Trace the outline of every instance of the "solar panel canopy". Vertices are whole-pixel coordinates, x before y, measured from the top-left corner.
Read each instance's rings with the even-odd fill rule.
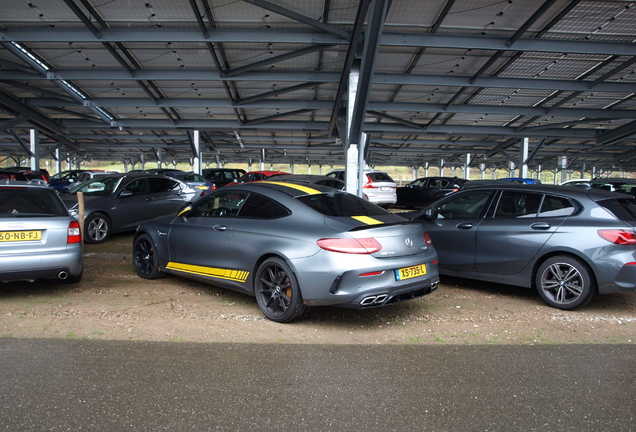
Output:
[[[528,167],[552,169],[564,160],[570,168],[636,172],[636,1],[520,0],[70,0],[3,0],[0,12],[0,161],[27,159],[32,130],[38,131],[39,156],[88,161],[125,161],[134,165],[140,161],[187,162],[198,156],[206,165],[257,161],[335,166],[344,164],[346,145],[367,139],[366,163],[371,166],[443,166],[467,164],[489,168],[503,168],[520,163],[520,150],[526,146]]]

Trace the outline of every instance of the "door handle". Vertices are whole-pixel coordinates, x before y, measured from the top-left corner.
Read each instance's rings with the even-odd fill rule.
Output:
[[[146,201],[152,201],[156,199],[153,197],[149,197],[151,198],[147,198]]]
[[[213,228],[214,230],[219,231],[225,231],[227,228],[227,226],[223,225],[214,225]]]
[[[551,226],[551,225],[545,222],[538,222],[530,225],[531,228],[537,230],[546,230],[552,227]]]
[[[466,222],[464,223],[458,223],[460,224],[456,225],[456,228],[464,230],[472,229],[473,225],[474,224]]]

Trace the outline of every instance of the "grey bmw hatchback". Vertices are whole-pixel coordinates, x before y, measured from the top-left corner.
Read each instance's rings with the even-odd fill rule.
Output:
[[[411,219],[419,221],[431,237],[438,253],[440,274],[535,288],[546,303],[560,309],[571,310],[586,304],[595,293],[606,294],[636,291],[636,202],[633,196],[600,190],[546,185],[525,185],[502,182],[501,186],[492,184],[457,192],[409,215]]]
[[[143,223],[138,227],[133,243],[133,261],[138,275],[149,280],[169,273],[219,285],[256,296],[257,303],[266,317],[277,322],[288,322],[299,318],[308,307],[332,305],[353,308],[367,308],[383,306],[429,294],[438,287],[437,255],[429,238],[420,225],[393,214],[357,196],[328,187],[289,182],[266,181],[226,186],[196,202],[178,214]]]

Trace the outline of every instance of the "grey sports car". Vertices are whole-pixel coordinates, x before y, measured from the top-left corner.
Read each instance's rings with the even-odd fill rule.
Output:
[[[432,238],[439,256],[441,274],[535,288],[548,305],[561,309],[570,310],[586,304],[596,292],[603,294],[636,291],[636,201],[633,196],[600,190],[557,186],[509,183],[501,181],[498,185],[492,184],[459,191],[411,215],[412,219],[420,221]]]
[[[420,225],[393,214],[354,195],[323,186],[286,182],[265,181],[227,186],[203,198],[175,216],[161,218],[141,224],[133,240],[133,260],[138,275],[149,280],[169,273],[220,285],[256,296],[257,302],[266,317],[277,322],[288,322],[299,318],[309,306],[332,305],[354,308],[369,308],[387,305],[432,293],[438,285],[437,255],[428,237]]]

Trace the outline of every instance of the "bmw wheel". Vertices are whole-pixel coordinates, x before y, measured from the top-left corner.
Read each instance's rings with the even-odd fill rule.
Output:
[[[537,272],[536,279],[536,285],[539,294],[546,303],[553,307],[564,310],[571,310],[584,305],[592,298],[596,288],[596,284],[589,269],[583,262],[576,258],[563,255],[550,258],[541,264]]]
[[[110,234],[110,221],[108,217],[101,213],[93,213],[85,223],[85,242],[91,244],[99,244],[105,242],[108,238]]]
[[[290,267],[281,258],[269,258],[262,263],[258,269],[255,280],[255,293],[258,304],[261,310],[267,318],[273,321],[281,323],[291,322],[301,317],[307,308],[303,303],[298,282]]]
[[[156,279],[166,276],[165,272],[159,270],[159,265],[153,241],[146,233],[136,237],[133,243],[133,262],[136,270],[139,276],[146,279]]]

